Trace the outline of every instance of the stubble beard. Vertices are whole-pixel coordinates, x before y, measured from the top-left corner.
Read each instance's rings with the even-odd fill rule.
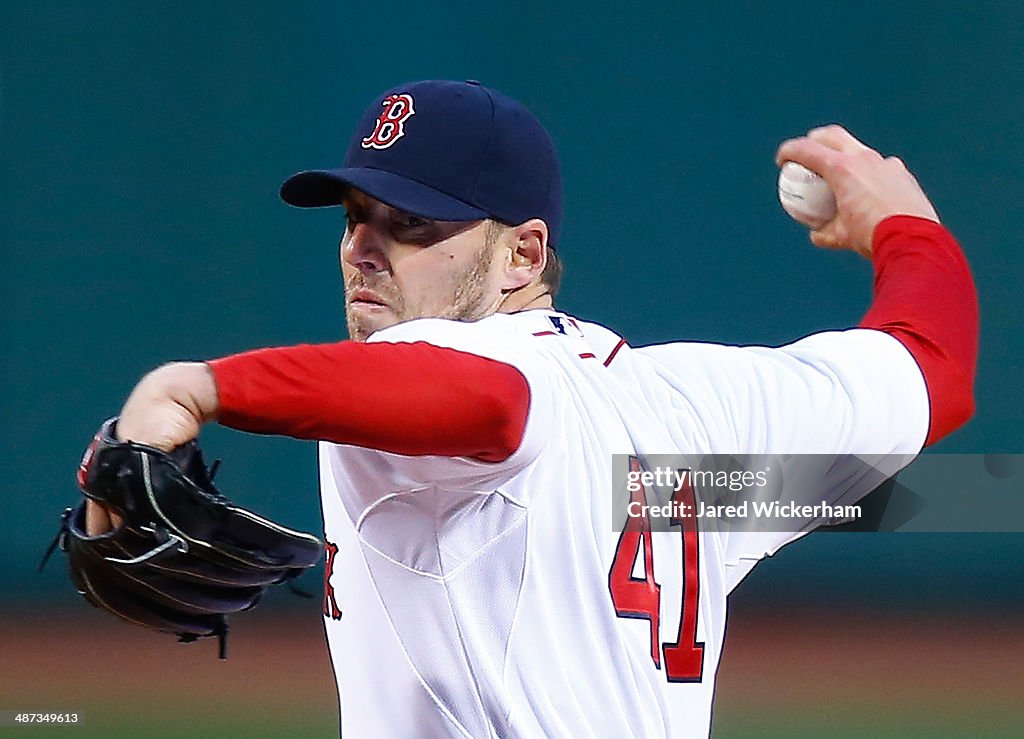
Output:
[[[466,321],[476,320],[494,312],[494,308],[488,306],[486,285],[492,257],[492,246],[486,243],[474,256],[471,263],[464,270],[444,276],[445,287],[437,286],[436,290],[443,290],[451,296],[440,310],[407,309],[403,295],[388,278],[368,278],[360,272],[356,272],[346,283],[346,295],[364,287],[377,293],[386,300],[391,310],[384,320],[376,320],[355,315],[350,310],[346,310],[346,321],[350,340],[364,341],[375,331],[418,318],[435,317]]]

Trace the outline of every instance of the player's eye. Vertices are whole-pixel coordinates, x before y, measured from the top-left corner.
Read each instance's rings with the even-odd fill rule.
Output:
[[[355,206],[350,206],[345,209],[346,224],[350,228],[357,223],[364,223],[367,221],[367,217],[366,213]]]
[[[425,218],[402,212],[396,212],[391,220],[395,226],[404,229],[413,229],[424,228],[434,222]]]

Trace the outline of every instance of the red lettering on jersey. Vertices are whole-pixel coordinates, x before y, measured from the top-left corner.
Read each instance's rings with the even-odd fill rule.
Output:
[[[703,668],[704,644],[696,641],[697,619],[699,592],[699,557],[697,524],[694,515],[684,515],[680,517],[674,516],[670,519],[671,525],[682,527],[682,539],[684,574],[682,612],[676,641],[672,644],[663,643],[666,671],[668,681],[689,682],[700,682]],[[673,494],[672,501],[674,511],[692,512],[696,511],[695,497],[688,473],[681,480]]]
[[[660,587],[654,579],[653,554],[650,526],[646,510],[647,504],[644,487],[640,485],[630,492],[630,503],[641,506],[642,515],[629,517],[623,530],[609,574],[609,587],[616,613],[620,617],[649,619],[651,638],[651,655],[655,665],[660,669],[661,657],[658,641],[660,604]],[[633,578],[632,573],[642,543],[645,579]],[[630,457],[630,472],[641,472],[639,460]]]
[[[685,475],[673,493],[672,501],[675,510],[691,514],[670,518],[671,525],[681,527],[684,571],[680,622],[676,642],[659,644],[660,586],[655,580],[650,523],[645,509],[640,509],[642,515],[630,515],[619,541],[609,574],[609,590],[618,617],[649,619],[651,627],[651,655],[656,667],[660,669],[663,648],[666,679],[671,682],[698,682],[702,680],[704,643],[696,641],[699,594],[699,536],[693,512],[695,508],[694,495],[689,476]],[[630,504],[646,505],[646,486],[638,485],[630,491]],[[643,544],[645,579],[633,578],[632,571]],[[641,472],[640,460],[630,457],[630,472]]]
[[[328,541],[325,544],[326,559],[324,573],[324,587],[323,614],[327,617],[337,620],[340,620],[342,613],[337,604],[334,589],[330,582],[330,578],[333,573],[335,557],[338,551],[337,545]]]
[[[392,145],[405,134],[404,124],[415,112],[411,95],[404,93],[391,95],[385,98],[382,103],[384,110],[377,119],[375,127],[372,133],[360,141],[363,148],[386,149]]]

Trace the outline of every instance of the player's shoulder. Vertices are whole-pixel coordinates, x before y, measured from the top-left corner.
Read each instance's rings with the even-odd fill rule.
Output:
[[[589,359],[597,359],[605,365],[623,349],[628,349],[627,342],[613,330],[600,324],[583,320],[562,312],[550,309],[542,311],[529,311],[524,314],[521,323],[525,335],[529,336],[538,351],[549,350],[567,357]]]
[[[369,337],[368,342],[410,343],[423,342],[437,346],[476,354],[516,364],[515,358],[538,352],[531,340],[532,336],[550,326],[542,311],[526,311],[518,313],[498,313],[473,321],[467,321],[435,317],[410,320],[376,332]]]
[[[441,318],[425,318],[408,321],[374,333],[368,342],[422,342],[479,354],[515,364],[518,358],[550,359],[559,353],[606,359],[626,345],[625,341],[612,330],[598,324],[581,320],[566,313],[552,309],[537,309],[511,313],[497,313],[475,321],[463,321]]]
[[[524,333],[525,326],[520,314],[496,313],[477,320],[469,321],[438,317],[419,318],[403,322],[376,332],[369,337],[368,342],[386,342],[395,343],[421,341],[445,345],[451,342],[458,342],[470,340],[486,343],[493,342],[505,342]]]
[[[842,355],[861,356],[874,361],[880,353],[886,353],[894,341],[890,335],[873,329],[852,328],[840,330],[831,330],[812,333],[788,343],[776,346],[749,344],[731,344],[702,341],[679,341],[655,344],[637,348],[637,354],[654,359],[687,357],[697,362],[707,361],[713,364],[728,359],[743,359],[767,361],[797,358],[809,366]]]
[[[601,325],[581,320],[563,312],[552,309],[536,309],[511,313],[496,313],[474,321],[467,321],[444,318],[421,318],[408,321],[378,331],[371,335],[368,342],[400,342],[441,340],[467,337],[485,341],[495,341],[524,340],[530,337],[559,336],[616,343],[620,339],[616,333]]]

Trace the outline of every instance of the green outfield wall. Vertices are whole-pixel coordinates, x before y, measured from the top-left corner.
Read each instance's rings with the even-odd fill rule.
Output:
[[[1017,3],[662,3],[491,3],[139,3],[5,2],[0,9],[0,294],[3,315],[0,588],[6,601],[29,598],[62,603],[73,597],[59,563],[41,576],[34,569],[64,507],[75,500],[74,469],[98,422],[117,411],[137,377],[167,360],[208,358],[259,346],[336,340],[344,334],[337,260],[340,213],[291,210],[277,199],[277,186],[292,171],[340,163],[353,121],[376,92],[403,80],[472,77],[521,99],[546,123],[561,152],[566,183],[563,310],[613,327],[635,344],[676,340],[779,344],[821,329],[855,325],[870,300],[871,266],[854,255],[818,252],[776,203],[774,151],[781,139],[836,120],[882,151],[904,157],[969,255],[980,290],[983,324],[975,419],[933,453],[1017,453],[1022,447],[1021,217],[1024,194],[1024,5]],[[1019,604],[1024,597],[1024,534],[898,534],[812,535],[760,567],[741,588],[753,603],[920,606],[956,612],[973,604]],[[226,493],[299,527],[320,528],[314,445],[210,429],[203,444],[224,462],[219,479]]]

